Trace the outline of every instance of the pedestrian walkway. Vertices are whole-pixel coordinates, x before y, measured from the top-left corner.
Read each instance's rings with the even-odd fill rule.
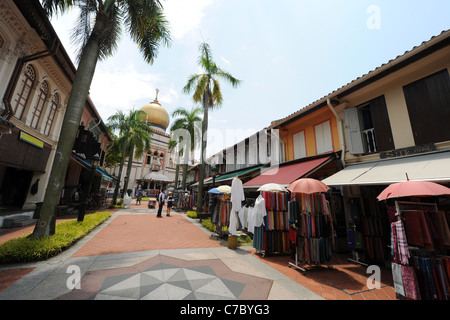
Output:
[[[380,289],[370,290],[366,285],[367,276],[363,267],[338,263],[333,270],[315,270],[304,274],[293,268],[288,268],[289,256],[263,257],[256,254],[252,247],[240,247],[236,249],[229,249],[226,242],[214,237],[194,219],[187,218],[186,214],[172,211],[170,218],[163,213],[163,219],[156,218],[156,209],[149,209],[144,204],[115,211],[107,221],[66,251],[48,261],[15,265],[0,265],[0,300],[35,299],[83,300],[92,299],[106,300],[113,299],[154,300],[350,300],[358,299],[375,300],[395,300],[391,279],[382,282]],[[32,229],[15,230],[15,235],[32,232]],[[5,236],[12,237],[0,232],[0,244]],[[78,274],[80,281],[76,281]]]

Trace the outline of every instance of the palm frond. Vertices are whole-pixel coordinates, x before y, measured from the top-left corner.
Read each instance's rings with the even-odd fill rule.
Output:
[[[188,79],[188,81],[186,85],[184,86],[183,91],[183,92],[187,94],[191,93],[195,87],[199,78],[203,75],[201,74],[192,74]]]
[[[220,84],[218,80],[214,78],[213,80],[212,78],[213,85],[212,98],[213,104],[211,107],[215,106],[216,107],[220,107],[223,102],[223,98],[222,93],[220,88]]]
[[[152,64],[158,53],[158,48],[160,43],[168,47],[171,45],[171,39],[168,21],[163,13],[162,6],[155,3],[155,1],[144,1],[140,3],[137,1],[128,1],[126,18],[124,22],[133,41],[137,43],[140,50],[143,55],[145,61]]]
[[[233,88],[234,88],[238,87],[241,83],[242,81],[236,78],[229,73],[219,68],[216,74],[219,77],[225,80],[230,84],[231,84]]]
[[[41,4],[43,8],[46,12],[48,16],[53,16],[54,14],[63,13],[68,9],[73,6],[75,1],[71,0],[41,0]]]

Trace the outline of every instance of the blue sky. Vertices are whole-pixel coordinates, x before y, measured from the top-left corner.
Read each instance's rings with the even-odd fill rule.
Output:
[[[287,116],[409,50],[445,30],[450,29],[450,0],[419,1],[415,0],[280,0],[276,1],[262,0],[162,0],[171,24],[173,42],[171,48],[161,48],[154,64],[150,66],[144,62],[136,46],[124,36],[120,43],[119,49],[114,56],[98,64],[90,95],[104,121],[118,110],[138,109],[154,100],[156,87],[160,90],[159,100],[169,113],[179,107],[194,107],[191,96],[185,94],[181,91],[191,73],[200,73],[197,62],[199,44],[204,40],[210,44],[214,59],[219,66],[243,82],[236,90],[222,82],[224,102],[221,108],[210,113],[209,124],[210,139],[208,155],[233,144],[268,126],[273,121]],[[67,51],[73,52],[69,39],[74,13],[51,20]]]

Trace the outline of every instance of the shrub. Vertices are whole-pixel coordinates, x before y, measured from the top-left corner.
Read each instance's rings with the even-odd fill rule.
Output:
[[[20,237],[16,239],[12,239],[0,245],[0,263],[7,263],[28,262],[45,260],[62,252],[88,233],[111,216],[111,212],[96,212],[98,213],[88,214],[84,217],[84,222],[78,222],[76,219],[59,223],[56,226],[54,235],[36,239],[29,237],[29,235]]]
[[[187,211],[186,215],[189,217],[194,219],[197,218],[197,215],[196,211]]]

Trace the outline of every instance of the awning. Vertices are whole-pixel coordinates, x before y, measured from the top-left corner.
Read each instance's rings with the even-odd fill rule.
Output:
[[[72,154],[72,158],[74,159],[81,165],[87,169],[91,169],[91,162],[88,160],[84,159],[77,155],[73,153]],[[102,175],[102,179],[109,182],[114,181],[114,178],[100,167],[98,167],[97,166],[96,171]]]
[[[234,172],[225,174],[215,178],[215,181],[216,183],[222,181],[231,180],[238,176],[240,176],[253,172],[262,168],[263,167],[265,166],[261,165],[256,167],[250,168],[248,168]],[[211,182],[212,184],[212,178],[208,183]]]
[[[229,180],[231,180],[236,177],[244,175],[255,171],[260,169],[265,166],[263,165],[262,165],[250,168],[246,168],[241,170],[229,173],[226,173],[222,175],[215,178],[216,183],[221,181],[222,182]],[[213,183],[213,178],[211,177],[207,177],[209,178],[204,179],[204,185],[211,184]],[[199,182],[195,182],[197,183],[192,184],[192,186],[198,186]]]
[[[311,173],[329,161],[332,158],[330,157],[321,158],[287,165],[282,165],[275,167],[270,168],[266,171],[261,173],[262,174],[249,181],[243,184],[244,188],[254,188],[259,187],[267,183],[276,183],[282,185],[286,187],[292,182]]]
[[[159,172],[152,172],[148,174],[141,180],[147,181],[151,181],[168,182],[172,182],[174,181],[165,175]]]
[[[409,180],[443,182],[450,182],[450,152],[435,153],[391,159],[386,159],[374,162],[351,165],[322,181],[329,186],[362,185],[386,185],[407,180],[407,175]]]

